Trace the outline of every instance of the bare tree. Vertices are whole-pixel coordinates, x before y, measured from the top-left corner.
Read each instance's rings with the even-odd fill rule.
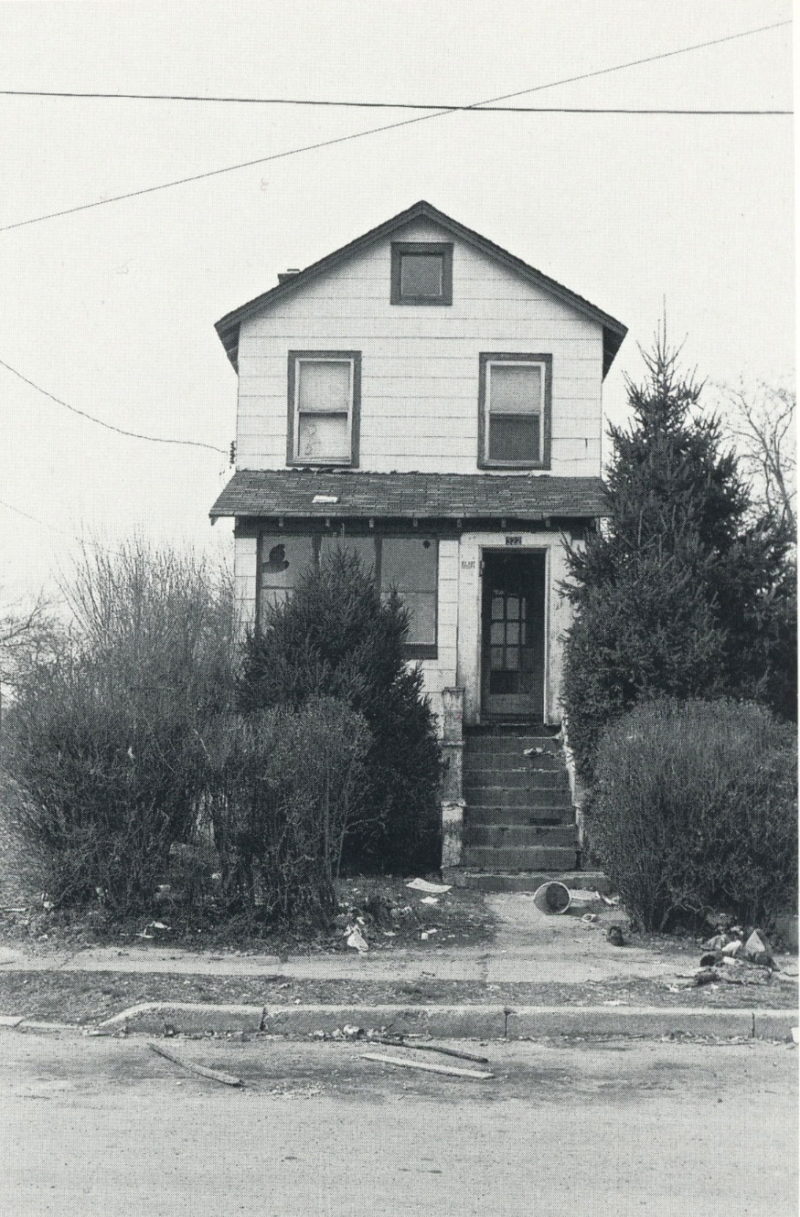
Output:
[[[770,515],[795,536],[796,528],[796,393],[785,388],[774,388],[760,381],[755,391],[748,391],[742,383],[736,388],[725,387],[723,391],[728,408],[725,412],[727,428],[739,451],[741,465],[749,476],[752,492],[757,503],[766,508]]]

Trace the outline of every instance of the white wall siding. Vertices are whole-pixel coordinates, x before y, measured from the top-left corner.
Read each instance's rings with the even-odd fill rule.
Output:
[[[255,537],[236,536],[234,544],[234,569],[235,589],[238,619],[237,623],[239,631],[243,635],[254,626],[256,613],[257,551],[257,541]]]
[[[600,474],[602,327],[465,243],[454,241],[452,306],[390,305],[391,241],[387,239],[241,324],[239,350],[238,464],[240,468],[279,468],[286,463],[287,354],[290,349],[353,349],[362,351],[360,468],[375,471],[477,472],[479,352],[492,350],[552,354],[553,362],[551,473],[589,476]],[[451,240],[447,231],[423,220],[393,234],[394,241]]]

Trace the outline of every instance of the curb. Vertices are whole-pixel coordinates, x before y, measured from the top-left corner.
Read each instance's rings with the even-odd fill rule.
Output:
[[[525,1006],[512,1008],[498,1005],[422,1006],[384,1005],[373,1006],[314,1004],[267,1008],[247,1005],[201,1005],[190,1003],[145,1003],[128,1009],[98,1024],[92,1034],[112,1035],[118,1032],[162,1033],[167,1023],[177,1032],[260,1032],[303,1038],[318,1031],[329,1033],[346,1025],[364,1028],[381,1028],[396,1035],[428,1035],[441,1038],[520,1039],[572,1035],[659,1036],[687,1034],[789,1041],[799,1018],[796,1010],[717,1009],[632,1007],[623,1008],[561,1006],[557,1007]]]

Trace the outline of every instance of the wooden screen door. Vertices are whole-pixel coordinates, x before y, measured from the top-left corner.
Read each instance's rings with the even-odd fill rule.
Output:
[[[544,613],[545,557],[540,553],[514,554],[485,552],[483,564],[482,626],[482,710],[490,718],[543,720],[544,664]]]

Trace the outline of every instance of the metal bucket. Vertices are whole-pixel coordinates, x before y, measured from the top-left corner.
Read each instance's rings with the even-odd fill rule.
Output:
[[[557,881],[549,881],[538,888],[534,894],[533,901],[536,908],[546,914],[564,914],[570,906],[571,900],[570,890],[562,883]]]

